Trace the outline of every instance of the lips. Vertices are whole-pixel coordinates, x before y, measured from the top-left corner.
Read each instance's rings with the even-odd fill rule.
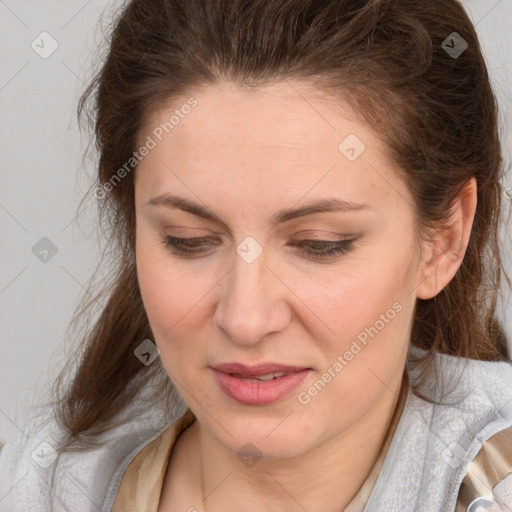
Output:
[[[310,368],[270,363],[266,363],[250,366],[237,363],[226,363],[213,367],[220,388],[229,398],[246,405],[263,405],[272,403],[282,399],[286,396],[297,386],[302,382],[309,372]]]
[[[284,373],[282,374],[292,373],[306,369],[306,367],[291,366],[271,363],[265,363],[249,366],[239,363],[226,363],[212,367],[216,370],[229,374],[236,374],[245,377],[252,377],[277,373]]]

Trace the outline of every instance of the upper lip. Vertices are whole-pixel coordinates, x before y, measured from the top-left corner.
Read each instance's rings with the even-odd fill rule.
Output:
[[[302,366],[291,366],[274,363],[262,363],[250,366],[234,362],[229,363],[225,363],[214,366],[213,369],[228,374],[237,374],[243,376],[249,377],[274,373],[292,373],[304,370],[309,368]]]

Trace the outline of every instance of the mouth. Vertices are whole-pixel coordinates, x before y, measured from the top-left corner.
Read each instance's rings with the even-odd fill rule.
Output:
[[[264,405],[276,402],[283,399],[304,380],[312,368],[268,363],[251,366],[244,365],[237,363],[227,363],[213,367],[220,389],[231,399],[245,405]]]
[[[235,373],[229,374],[232,376],[248,382],[252,382],[265,381],[274,380],[289,374],[284,372],[280,372],[276,373],[271,373],[250,377]]]

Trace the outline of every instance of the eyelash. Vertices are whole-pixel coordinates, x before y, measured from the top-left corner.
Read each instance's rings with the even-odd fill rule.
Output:
[[[336,256],[340,256],[349,252],[353,247],[353,243],[355,239],[350,240],[303,240],[290,244],[293,246],[303,247],[300,252],[310,258],[323,259],[331,259]],[[185,238],[179,238],[168,235],[163,238],[164,245],[176,254],[187,257],[192,257],[208,251],[208,249],[199,250],[195,249],[185,249],[177,244],[187,244],[200,243],[209,237]],[[308,245],[320,247],[328,247],[328,249],[320,252],[311,249]]]

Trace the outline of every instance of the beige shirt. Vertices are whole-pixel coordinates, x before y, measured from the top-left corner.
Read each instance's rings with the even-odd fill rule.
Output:
[[[145,446],[137,455],[129,465],[122,480],[111,512],[157,512],[166,472],[173,447],[180,434],[196,420],[195,416],[188,407],[184,414],[176,420],[156,438]],[[344,512],[362,512],[368,500],[381,468],[401,414],[406,400],[409,384],[407,374],[405,371],[398,400],[382,447],[375,463],[368,476],[357,493],[346,508]]]

